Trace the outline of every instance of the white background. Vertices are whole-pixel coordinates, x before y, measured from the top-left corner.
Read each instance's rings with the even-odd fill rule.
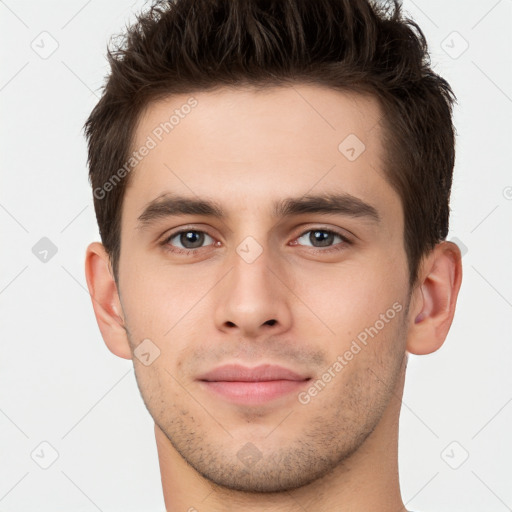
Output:
[[[107,69],[105,50],[110,35],[117,34],[142,6],[143,2],[84,0],[43,2],[7,0],[0,3],[0,49],[1,157],[0,218],[2,237],[0,288],[1,333],[0,372],[0,512],[39,511],[164,511],[152,421],[140,397],[130,361],[118,359],[107,350],[97,327],[84,278],[84,254],[88,242],[99,239],[87,176],[85,139],[80,129],[98,99]],[[449,239],[456,237],[468,249],[463,258],[464,277],[454,322],[444,347],[430,356],[411,356],[403,403],[399,457],[402,493],[408,508],[420,512],[500,512],[512,509],[511,431],[512,415],[512,183],[511,138],[512,100],[511,41],[512,0],[483,0],[478,2],[405,0],[404,9],[419,23],[429,42],[434,70],[449,80],[458,98],[454,118],[457,129],[457,152]],[[48,237],[59,250],[47,263],[41,262],[31,250],[42,237]],[[30,45],[43,46],[48,50],[54,38],[59,48],[45,60]],[[39,443],[48,442],[60,456],[47,470],[38,465],[50,462],[52,449]]]

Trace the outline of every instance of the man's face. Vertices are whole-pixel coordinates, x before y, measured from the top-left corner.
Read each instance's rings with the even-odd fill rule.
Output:
[[[239,490],[277,491],[301,486],[327,473],[359,448],[384,419],[403,378],[409,286],[407,262],[403,239],[403,213],[399,196],[385,180],[382,163],[380,112],[376,99],[315,86],[305,85],[256,92],[245,89],[195,93],[196,107],[181,109],[191,95],[179,95],[150,105],[137,126],[134,150],[145,145],[149,135],[157,144],[134,170],[123,201],[119,271],[119,294],[132,350],[145,339],[152,359],[159,348],[160,354],[149,366],[134,358],[137,382],[146,405],[155,422],[179,454],[202,475],[220,485]],[[233,363],[251,368],[272,363],[293,370],[305,380],[276,384],[287,392],[271,396],[272,386],[253,384],[206,383],[199,378],[219,366]],[[226,213],[224,218],[196,213],[138,219],[151,201],[167,199],[165,193],[214,202]],[[288,199],[303,200],[328,194],[350,195],[374,208],[379,219],[355,200],[343,203],[347,207],[328,213],[315,211],[275,216],[274,206]],[[187,112],[164,137],[156,127],[168,120],[176,109]],[[171,236],[183,228],[190,232]]]

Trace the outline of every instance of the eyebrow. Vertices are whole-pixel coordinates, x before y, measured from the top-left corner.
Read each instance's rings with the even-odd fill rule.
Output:
[[[378,224],[381,220],[379,213],[375,207],[348,193],[325,193],[325,194],[286,198],[275,202],[272,209],[273,218],[281,218],[311,213],[322,214],[339,214],[357,218],[363,218]],[[163,194],[147,204],[138,219],[138,229],[145,229],[156,221],[167,217],[189,215],[200,215],[225,220],[228,216],[220,204],[212,200],[182,196],[174,194]]]

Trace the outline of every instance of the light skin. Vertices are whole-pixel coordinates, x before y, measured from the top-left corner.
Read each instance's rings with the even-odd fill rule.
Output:
[[[440,242],[420,263],[418,286],[410,290],[403,235],[404,219],[400,198],[386,180],[383,170],[379,105],[374,98],[310,85],[299,84],[260,91],[243,88],[193,93],[199,104],[137,165],[123,201],[118,287],[114,281],[105,247],[95,241],[86,252],[86,278],[99,328],[107,347],[119,357],[132,359],[140,392],[154,422],[166,510],[170,512],[285,511],[405,512],[400,492],[397,461],[398,422],[408,353],[428,354],[442,346],[451,325],[462,275],[460,250],[452,242]],[[202,387],[198,375],[228,362],[253,367],[263,363],[279,364],[312,378],[304,386],[305,393],[330,368],[331,380],[305,404],[293,392],[258,405],[235,404]],[[154,217],[141,225],[139,218],[151,201],[165,199],[164,193],[213,201],[224,210],[225,218],[196,213]],[[354,211],[355,202],[347,203],[344,211],[273,215],[275,202],[335,193],[349,194],[373,208]],[[155,128],[192,95],[177,95],[149,104],[137,127],[134,148],[140,147]],[[135,348],[146,338],[159,348],[160,354],[148,367],[133,355]],[[351,133],[365,144],[365,150],[352,162],[337,147]],[[345,355],[358,335],[374,325],[378,332],[352,357]],[[339,372],[331,368],[341,354],[346,363]],[[183,228],[191,230],[190,238],[170,235]],[[243,458],[249,445],[257,461]],[[262,251],[252,262],[241,256]]]

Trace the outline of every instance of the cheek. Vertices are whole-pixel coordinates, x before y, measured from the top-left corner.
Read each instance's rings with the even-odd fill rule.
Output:
[[[177,313],[178,307],[180,302],[175,293],[161,280],[152,279],[145,271],[123,282],[122,293],[122,301],[127,323],[136,344],[139,338],[161,338],[173,325],[173,318]]]
[[[330,366],[338,361],[339,377],[332,389],[345,388],[355,378],[354,385],[362,390],[377,378],[372,372],[372,368],[379,377],[386,379],[395,372],[395,366],[405,348],[405,340],[402,330],[403,316],[406,306],[406,273],[401,280],[390,271],[384,273],[378,265],[357,266],[353,264],[335,272],[331,269],[316,275],[314,287],[297,288],[297,293],[308,307],[307,315],[295,314],[295,318],[298,323],[298,330],[306,334],[306,339],[317,339],[316,343],[321,344]]]
[[[137,345],[144,339],[148,338],[156,344],[161,352],[161,360],[169,360],[186,347],[194,333],[206,326],[205,319],[212,315],[211,311],[205,309],[208,302],[202,299],[212,287],[211,281],[199,276],[192,271],[164,268],[151,268],[141,272],[131,274],[131,278],[123,283],[122,292],[124,297],[123,308],[133,344]]]
[[[378,265],[363,265],[359,263],[350,263],[336,268],[332,266],[318,267],[313,273],[314,279],[302,279],[297,275],[294,280],[295,286],[294,290],[311,312],[304,320],[309,319],[304,325],[306,329],[313,313],[327,325],[337,335],[354,334],[354,330],[362,329],[373,324],[397,301],[401,304],[405,288],[405,272],[403,279]]]

